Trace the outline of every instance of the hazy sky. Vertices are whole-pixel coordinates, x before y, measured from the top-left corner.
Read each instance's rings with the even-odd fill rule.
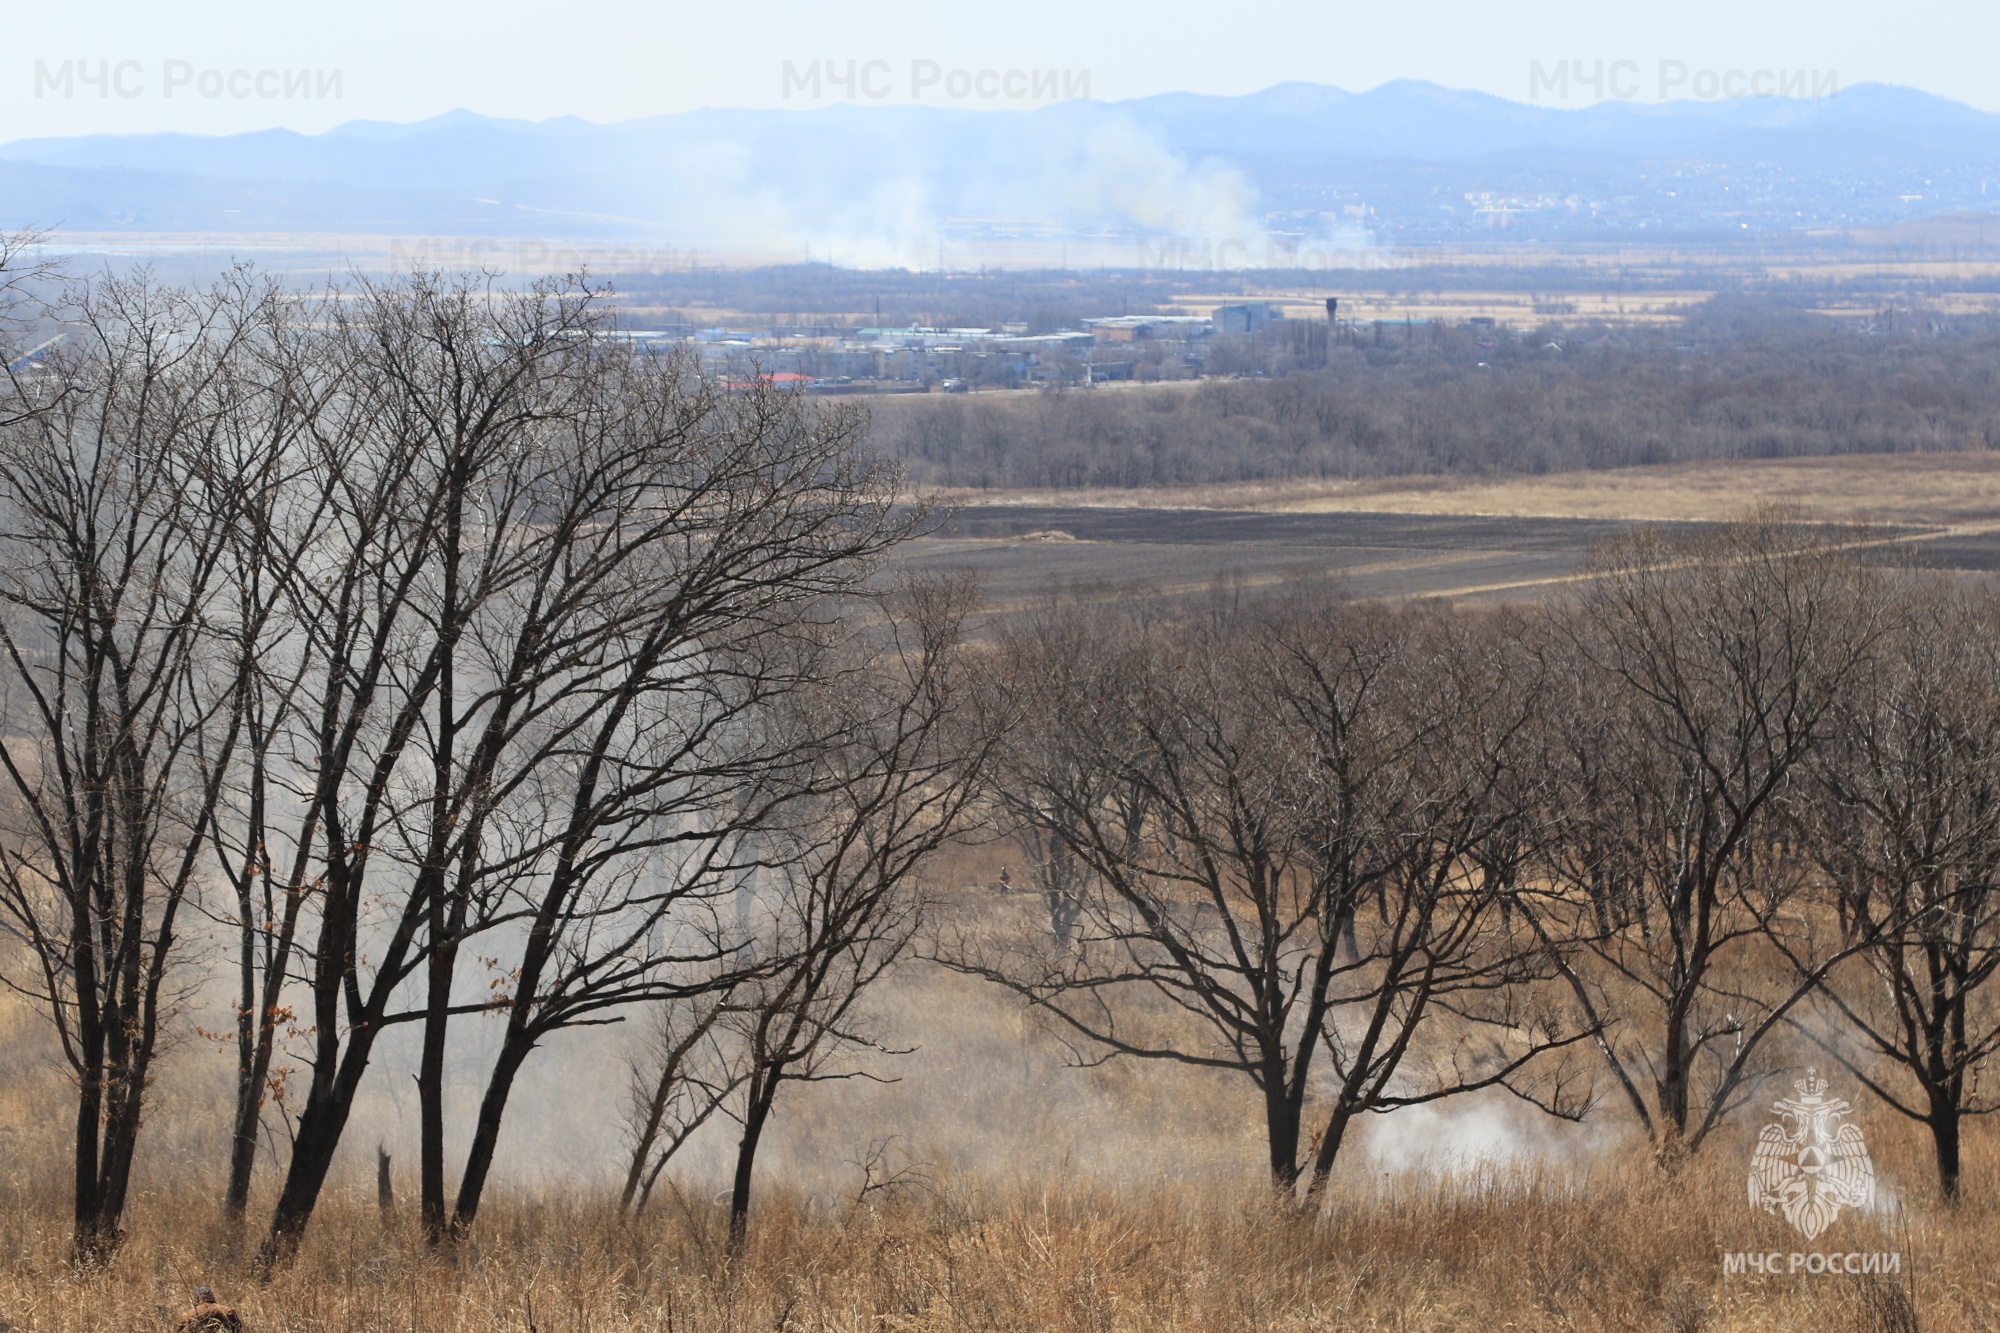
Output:
[[[1251,6],[1178,0],[1098,0],[1062,5],[873,0],[865,4],[769,0],[753,5],[662,0],[481,0],[346,0],[339,4],[108,0],[66,5],[8,0],[0,68],[0,137],[171,129],[217,133],[283,126],[313,132],[350,119],[416,120],[454,108],[535,119],[568,113],[603,122],[712,106],[793,107],[842,100],[1024,108],[1044,99],[1052,82],[1029,71],[1064,71],[1067,88],[1086,72],[1091,97],[1115,99],[1179,90],[1233,95],[1292,79],[1363,89],[1403,76],[1573,107],[1595,99],[1592,85],[1570,82],[1567,101],[1531,75],[1576,60],[1585,79],[1605,69],[1603,91],[1647,99],[1749,88],[1757,71],[1813,71],[1820,80],[1899,82],[2000,111],[2000,7],[1989,0],[1931,0],[1891,7],[1854,0],[1695,0],[1639,6],[1577,0],[1525,5],[1489,0],[1271,0]],[[784,80],[786,62],[803,75],[821,61],[820,96]]]

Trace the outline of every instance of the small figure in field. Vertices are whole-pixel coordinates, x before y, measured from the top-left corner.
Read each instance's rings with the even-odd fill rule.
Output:
[[[999,872],[998,883],[999,892],[1007,893],[1012,891],[1012,883],[1008,869],[1003,866]]]
[[[182,1315],[176,1327],[176,1333],[241,1333],[242,1322],[235,1308],[218,1303],[214,1290],[206,1286],[198,1286],[194,1293],[194,1305]]]

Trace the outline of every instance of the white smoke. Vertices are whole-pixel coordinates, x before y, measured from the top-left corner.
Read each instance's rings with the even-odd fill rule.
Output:
[[[1594,1116],[1579,1124],[1558,1120],[1497,1089],[1404,1108],[1366,1119],[1360,1145],[1374,1172],[1393,1174],[1420,1172],[1443,1176],[1470,1175],[1500,1167],[1531,1166],[1602,1151],[1621,1131],[1606,1117]]]
[[[946,111],[928,108],[837,108],[808,116],[779,113],[684,118],[624,147],[643,151],[653,187],[627,203],[651,231],[715,252],[818,259],[864,267],[973,267],[979,264],[1053,264],[1061,251],[1073,266],[1126,266],[1176,255],[1184,267],[1246,267],[1298,255],[1301,236],[1273,237],[1256,187],[1238,168],[1215,159],[1191,160],[1129,114],[1095,103],[1072,103],[1032,113]],[[1356,228],[1328,227],[1303,240],[1348,256],[1374,249],[1368,237]]]

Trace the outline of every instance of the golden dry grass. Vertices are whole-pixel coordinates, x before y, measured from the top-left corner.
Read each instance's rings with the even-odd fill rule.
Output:
[[[936,488],[927,493],[941,503],[1218,508],[1303,512],[1382,512],[1416,514],[1602,518],[1650,521],[1723,520],[1768,503],[1792,504],[1823,520],[1956,525],[2000,522],[2000,454],[1982,451],[1944,454],[1854,455],[1776,460],[1725,460],[1509,477],[1399,477],[1351,481],[1287,480],[1171,488],[990,491]]]
[[[1845,1216],[1815,1245],[1746,1205],[1744,1179],[1760,1107],[1747,1109],[1679,1176],[1663,1176],[1611,1105],[1584,1131],[1562,1129],[1504,1101],[1379,1119],[1343,1157],[1328,1210],[1316,1218],[1275,1200],[1259,1183],[1255,1095],[1237,1080],[1158,1065],[1071,1069],[1049,1033],[987,989],[929,967],[897,976],[877,1008],[887,1034],[923,1048],[883,1069],[901,1081],[828,1085],[801,1091],[767,1160],[747,1251],[729,1261],[717,1179],[698,1156],[640,1219],[617,1214],[607,1172],[536,1180],[515,1148],[512,1177],[456,1253],[429,1252],[415,1234],[407,1205],[387,1220],[374,1207],[366,1172],[377,1126],[357,1129],[361,1149],[320,1212],[297,1263],[260,1288],[218,1212],[219,1145],[195,1068],[218,1057],[197,1042],[181,1047],[148,1132],[153,1159],[129,1218],[130,1240],[106,1271],[79,1274],[66,1266],[63,1088],[39,1033],[17,1004],[0,1005],[0,1321],[17,1333],[167,1329],[200,1281],[240,1308],[254,1333],[740,1333],[1104,1333],[1498,1329],[1670,1333],[1890,1333],[1902,1294],[1911,1292],[1926,1331],[1984,1333],[2000,1327],[2000,1143],[1984,1124],[1968,1140],[1965,1204],[1949,1211],[1936,1200],[1922,1133],[1851,1090],[1884,1185],[1880,1210]],[[1900,1252],[1901,1281],[1849,1275],[1724,1275],[1725,1252]],[[907,1183],[862,1196],[856,1160],[889,1135]],[[608,1108],[588,1095],[617,1077],[598,1067],[557,1111],[568,1132]],[[953,882],[990,883],[1005,849],[986,847],[954,858]],[[992,906],[1028,920],[1035,902],[1024,895]],[[1448,1154],[1466,1143],[1500,1145],[1493,1156]],[[1508,1130],[1496,1139],[1463,1134],[1481,1122]]]
[[[1924,1329],[1990,1330],[2000,1306],[2000,1280],[1993,1274],[1993,1156],[1982,1150],[1969,1181],[1976,1201],[1951,1218],[1918,1200],[1902,1218],[1844,1219],[1820,1245],[1804,1246],[1779,1224],[1747,1215],[1736,1165],[1718,1151],[1672,1181],[1632,1158],[1561,1169],[1498,1169],[1450,1179],[1389,1178],[1345,1184],[1327,1217],[1313,1221],[1244,1188],[1154,1182],[1123,1189],[1075,1177],[1008,1183],[944,1176],[898,1196],[825,1206],[778,1189],[765,1199],[747,1252],[734,1264],[723,1257],[720,1207],[704,1199],[671,1206],[637,1222],[620,1219],[603,1199],[504,1198],[456,1255],[428,1253],[403,1222],[385,1225],[362,1200],[341,1197],[328,1206],[298,1262],[265,1288],[248,1282],[207,1202],[191,1190],[148,1196],[133,1216],[134,1238],[109,1272],[79,1275],[65,1268],[56,1191],[10,1189],[0,1204],[0,1316],[20,1330],[164,1329],[195,1281],[216,1283],[256,1330],[452,1330],[967,1330],[1104,1333],[1116,1330],[1451,1329],[1616,1330],[1880,1330],[1885,1281],[1860,1277],[1723,1275],[1722,1252],[1748,1248],[1900,1251]]]

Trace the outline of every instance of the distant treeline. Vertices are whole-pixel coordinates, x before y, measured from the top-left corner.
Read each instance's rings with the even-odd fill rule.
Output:
[[[1687,321],[1655,331],[1544,329],[1528,337],[1419,325],[1386,329],[1384,343],[1354,332],[1307,358],[1282,323],[1257,340],[1211,352],[1210,367],[1238,368],[1243,376],[1182,385],[884,400],[875,412],[874,445],[904,462],[916,483],[975,487],[1127,487],[1291,478],[1552,471],[1707,459],[1992,448],[2000,435],[2000,331],[1992,322],[1887,315],[1872,326],[1821,319],[1738,301],[1715,301]]]

